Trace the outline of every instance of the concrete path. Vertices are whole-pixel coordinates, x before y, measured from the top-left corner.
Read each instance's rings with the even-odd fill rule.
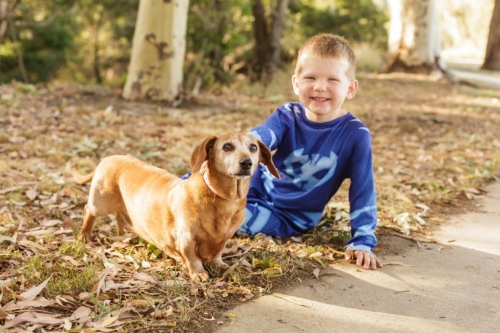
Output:
[[[451,73],[463,80],[468,81],[479,83],[488,86],[492,89],[500,88],[500,76],[495,76],[484,74],[477,72],[464,70],[454,69],[450,69]]]
[[[259,332],[287,333],[300,332],[465,332],[500,332],[500,183],[496,182],[490,186],[479,212],[450,217],[450,221],[434,237],[442,244],[423,244],[393,236],[380,237],[378,254],[385,264],[385,268],[375,271],[367,271],[358,268],[353,264],[342,263],[322,271],[318,279],[312,277],[279,293],[258,298],[231,310],[229,317],[234,319],[233,323],[220,326],[217,333]]]
[[[498,71],[481,71],[480,69],[482,65],[484,59],[476,58],[469,59],[465,58],[452,58],[446,57],[443,59],[445,62],[447,67],[451,72],[454,75],[460,79],[471,82],[475,83],[479,83],[489,88],[494,89],[500,88],[500,76]]]

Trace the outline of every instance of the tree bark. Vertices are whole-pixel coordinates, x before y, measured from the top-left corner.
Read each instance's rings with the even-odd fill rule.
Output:
[[[484,62],[481,68],[489,70],[500,70],[500,0],[495,0],[495,3],[491,20],[489,30],[488,40],[487,45]]]
[[[429,74],[438,71],[442,71],[446,68],[441,62],[440,58],[441,50],[441,44],[439,36],[437,8],[435,0],[389,0],[391,15],[388,50],[389,54],[385,69],[388,72],[398,71]]]
[[[104,13],[100,12],[101,13],[95,13],[99,16],[96,22],[94,34],[94,38],[93,67],[94,74],[96,81],[97,84],[102,84],[103,81],[100,69],[100,61],[99,52],[100,48],[99,41],[99,34],[102,24]]]
[[[20,3],[20,0],[17,0],[9,5],[8,4],[8,0],[0,0],[0,45],[2,44],[6,31],[8,25],[9,19],[12,15],[17,7]]]
[[[183,95],[182,85],[183,81],[183,68],[185,52],[185,41],[189,0],[140,0],[137,22],[134,34],[131,59],[127,79],[122,96],[128,100],[147,100],[164,101],[176,105],[182,101]]]
[[[270,80],[281,64],[280,58],[281,50],[280,40],[283,32],[285,20],[285,13],[290,0],[278,0],[276,7],[272,9],[271,18],[271,22],[267,22],[265,10],[261,0],[254,0],[253,10],[254,20],[254,33],[256,46],[257,64],[256,71],[259,79]]]
[[[0,46],[2,42],[6,31],[7,25],[7,0],[0,0]]]

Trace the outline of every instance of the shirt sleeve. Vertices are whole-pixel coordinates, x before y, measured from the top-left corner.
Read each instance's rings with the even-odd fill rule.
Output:
[[[263,124],[255,127],[249,132],[249,134],[260,140],[271,150],[275,150],[279,145],[282,137],[285,131],[286,126],[284,124],[285,120],[287,111],[283,112],[283,109],[287,107],[287,104],[281,106],[276,110],[270,116]]]
[[[350,165],[350,177],[351,182],[349,190],[351,237],[346,243],[351,250],[363,250],[369,252],[377,245],[377,240],[374,234],[377,224],[377,217],[376,194],[373,167],[370,135],[367,128],[363,126],[357,129],[357,131],[363,131],[354,145],[352,159]]]

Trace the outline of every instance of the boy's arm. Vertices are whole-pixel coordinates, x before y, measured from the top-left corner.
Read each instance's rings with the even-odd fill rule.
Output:
[[[376,195],[374,179],[372,158],[370,137],[365,128],[360,130],[366,131],[360,138],[359,142],[354,146],[352,162],[350,166],[350,176],[351,184],[349,190],[351,233],[351,239],[347,240],[346,259],[350,260],[355,255],[357,258],[357,264],[370,268],[382,267],[380,260],[373,254],[372,250],[377,244],[377,240],[374,233],[377,223],[377,216]]]
[[[275,150],[279,146],[281,138],[286,131],[287,125],[287,118],[291,117],[293,107],[291,103],[287,103],[289,104],[284,104],[277,108],[262,125],[256,126],[249,131],[249,134],[262,141],[271,150]]]

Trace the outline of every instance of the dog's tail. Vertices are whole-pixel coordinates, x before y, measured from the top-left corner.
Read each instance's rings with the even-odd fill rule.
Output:
[[[76,183],[81,185],[84,184],[88,183],[92,180],[94,173],[94,172],[89,173],[91,174],[85,175],[81,175],[75,171],[72,171],[72,175]]]

